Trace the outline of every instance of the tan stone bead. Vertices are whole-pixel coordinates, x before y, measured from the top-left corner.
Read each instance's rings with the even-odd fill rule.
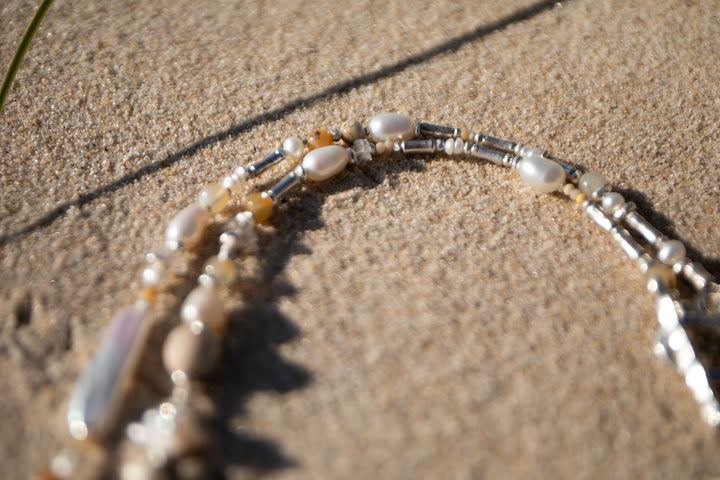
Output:
[[[333,143],[332,133],[331,135],[327,130],[321,129],[315,129],[307,139],[307,145],[310,150],[330,145]]]
[[[172,330],[165,340],[162,353],[163,363],[168,372],[182,371],[190,377],[195,378],[209,371],[218,357],[219,351],[219,340],[210,328],[195,328],[184,321]]]
[[[213,183],[205,186],[201,191],[198,198],[198,203],[209,209],[212,213],[216,213],[222,210],[226,205],[229,199],[230,194],[223,186],[217,183]]]
[[[578,205],[582,205],[587,199],[586,195],[582,193],[579,193],[579,194],[575,196],[575,201],[577,204]]]
[[[357,140],[365,138],[365,129],[358,121],[354,120],[346,120],[341,126],[340,130],[342,138],[345,142],[351,144]]]
[[[273,203],[271,197],[264,196],[259,192],[248,194],[243,203],[243,207],[248,211],[252,213],[254,221],[257,223],[262,223],[269,219],[272,213]]]
[[[460,129],[460,137],[463,141],[467,141],[469,137],[469,130],[464,127]]]
[[[205,263],[204,272],[216,279],[221,286],[227,286],[233,283],[236,277],[236,268],[234,262],[228,258],[221,259],[217,256],[213,256]]]

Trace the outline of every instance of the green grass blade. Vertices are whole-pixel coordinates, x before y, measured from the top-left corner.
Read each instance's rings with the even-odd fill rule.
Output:
[[[1,113],[5,101],[8,94],[17,71],[28,48],[46,13],[54,0],[43,0],[37,10],[24,34],[18,47],[11,61],[0,88],[0,111]]]

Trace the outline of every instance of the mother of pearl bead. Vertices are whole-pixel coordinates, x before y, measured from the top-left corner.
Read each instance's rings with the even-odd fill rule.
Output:
[[[302,166],[307,175],[308,179],[315,181],[325,180],[342,171],[350,160],[350,154],[347,149],[336,145],[321,147],[311,151],[305,155],[302,162]]]
[[[540,151],[532,149],[519,162],[517,165],[518,172],[523,181],[533,188],[541,192],[547,193],[555,191],[561,187],[565,181],[565,172],[559,164],[541,156]]]
[[[372,138],[376,141],[385,141],[389,140],[394,141],[405,140],[409,140],[414,137],[415,127],[414,123],[409,116],[401,114],[383,113],[372,118],[369,124],[369,132]]]
[[[111,427],[117,411],[117,405],[128,376],[132,372],[141,352],[146,331],[143,312],[130,308],[122,310],[115,315],[108,330],[103,339],[90,364],[79,378],[69,405],[67,417],[71,435],[78,440],[82,440],[89,435],[103,436]]]

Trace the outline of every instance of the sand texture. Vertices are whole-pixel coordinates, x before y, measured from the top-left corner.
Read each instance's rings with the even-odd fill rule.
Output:
[[[64,416],[75,379],[91,357],[113,313],[137,299],[145,253],[161,243],[166,223],[207,184],[275,149],[285,137],[340,125],[348,117],[366,122],[378,112],[404,112],[419,120],[456,125],[546,149],[559,157],[603,174],[664,233],[685,242],[689,256],[720,277],[720,9],[714,0],[572,0],[560,3],[524,0],[360,2],[116,1],[58,1],[52,6],[20,70],[0,120],[0,456],[3,479],[28,479],[69,442]],[[286,197],[261,233],[259,253],[238,262],[242,279],[224,294],[231,319],[220,367],[205,384],[214,414],[216,476],[229,479],[334,479],[719,478],[719,435],[701,422],[685,382],[652,353],[657,323],[653,302],[636,267],[588,217],[564,196],[535,194],[513,172],[491,164],[432,154],[352,165],[329,182],[306,185]],[[215,218],[199,251],[185,257],[189,273],[175,278],[154,309],[151,339],[123,415],[131,419],[169,395],[171,385],[159,358],[163,338],[176,323],[183,296],[193,288],[205,258],[214,253],[224,219],[240,210],[240,198],[233,198],[226,212]],[[5,69],[37,2],[24,0],[0,1],[0,65]],[[294,166],[289,160],[242,192],[268,187]]]

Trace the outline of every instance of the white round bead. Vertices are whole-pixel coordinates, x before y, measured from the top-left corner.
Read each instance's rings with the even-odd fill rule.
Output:
[[[533,153],[521,159],[517,166],[518,172],[523,181],[533,188],[541,192],[548,193],[558,190],[563,184],[565,180],[565,173],[560,165],[537,154]]]
[[[395,141],[412,139],[414,136],[415,127],[414,123],[410,117],[402,114],[385,113],[376,116],[371,119],[368,129],[373,139],[377,141],[383,141],[390,140]]]
[[[166,230],[166,241],[173,243],[182,243],[186,248],[191,248],[198,243],[201,237],[208,218],[208,212],[206,208],[199,204],[195,204],[187,207],[177,214],[170,222]]]
[[[319,181],[327,179],[338,173],[344,169],[350,159],[350,155],[347,149],[336,145],[330,145],[310,151],[304,158],[302,162],[302,166],[310,180]]]
[[[660,247],[658,251],[658,260],[667,265],[673,265],[682,260],[686,254],[686,248],[679,240],[666,240]]]
[[[284,140],[282,147],[290,158],[297,161],[302,157],[304,146],[303,142],[300,138],[296,137],[290,137]]]
[[[444,150],[447,155],[452,155],[454,151],[454,140],[450,138],[446,140],[444,146]]]
[[[625,202],[624,197],[620,194],[616,192],[611,192],[603,197],[602,202],[602,206],[604,210],[608,213],[612,214],[622,206]]]
[[[164,264],[160,262],[155,262],[143,270],[142,275],[143,285],[150,286],[154,287],[159,285],[163,280],[165,275],[166,269]]]
[[[456,138],[454,142],[454,154],[460,154],[463,152],[464,146],[464,141],[460,138]]]
[[[218,333],[224,329],[226,319],[221,302],[214,288],[205,286],[198,286],[187,297],[184,302],[181,309],[181,316],[184,321],[190,323],[200,322],[209,326]]]

